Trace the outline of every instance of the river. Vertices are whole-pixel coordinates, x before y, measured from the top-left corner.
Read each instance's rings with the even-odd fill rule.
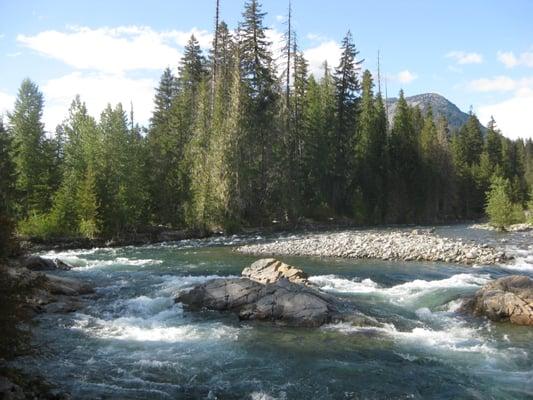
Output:
[[[355,304],[359,310],[379,322],[379,327],[333,324],[314,329],[276,327],[263,323],[240,322],[235,316],[213,312],[189,312],[173,302],[173,296],[181,289],[214,277],[235,275],[257,258],[234,253],[231,246],[266,239],[259,237],[230,237],[131,247],[97,249],[46,253],[46,257],[58,257],[77,266],[75,270],[60,274],[77,277],[93,283],[99,296],[80,312],[65,315],[41,314],[34,332],[40,355],[22,359],[18,364],[28,371],[38,373],[79,399],[384,399],[533,399],[533,329],[462,315],[456,312],[461,297],[471,294],[491,279],[514,273],[533,275],[533,233],[501,234],[459,226],[437,228],[438,234],[502,246],[518,258],[507,266],[469,266],[435,263],[328,259],[297,257],[279,257],[284,261],[301,268],[324,290]]]

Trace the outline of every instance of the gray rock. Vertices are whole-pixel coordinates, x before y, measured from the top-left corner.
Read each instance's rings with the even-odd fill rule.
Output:
[[[76,296],[94,293],[92,286],[80,280],[73,278],[61,277],[54,275],[49,274],[45,274],[46,278],[47,278],[44,284],[45,287],[48,292],[54,295]]]
[[[316,327],[333,321],[341,318],[338,308],[336,300],[329,296],[314,289],[298,284],[289,282],[287,279],[282,279],[274,283],[265,285],[259,296],[258,301],[248,304],[239,310],[239,318],[247,320],[262,320],[279,321],[292,326],[301,326]]]
[[[65,270],[69,270],[73,267],[65,262],[58,259],[53,260],[40,257],[41,256],[29,256],[22,261],[22,266],[32,271],[42,271]]]
[[[254,262],[251,266],[244,269],[241,275],[246,278],[264,284],[272,283],[284,278],[291,282],[302,284],[309,284],[307,275],[302,270],[272,258],[265,258]]]
[[[229,279],[215,279],[197,286],[188,291],[182,291],[175,300],[193,309],[208,309],[220,311],[231,311],[237,313],[242,320],[255,320],[270,321],[286,325],[314,327],[337,320],[341,318],[337,301],[333,297],[306,286],[290,282],[285,278],[269,284],[262,284],[246,278],[233,278]]]
[[[9,379],[3,376],[0,376],[0,398],[7,400],[22,400],[27,399],[22,388],[9,380]]]
[[[261,284],[248,279],[234,278],[229,279],[214,279],[195,287],[188,291],[184,291],[178,294],[176,301],[181,302],[194,309],[199,309],[204,308],[221,311],[239,309],[246,305],[257,301],[264,286]]]
[[[494,321],[509,321],[515,324],[533,326],[533,279],[526,276],[514,275],[495,280],[485,285],[477,291],[473,298],[469,299],[462,307],[463,311],[471,312],[477,315],[483,315]]]

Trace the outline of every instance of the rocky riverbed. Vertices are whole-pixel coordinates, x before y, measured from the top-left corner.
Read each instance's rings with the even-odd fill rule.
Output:
[[[297,238],[279,239],[274,242],[244,245],[236,249],[238,253],[257,255],[284,255],[330,257],[411,261],[429,261],[450,263],[488,265],[504,262],[510,258],[501,250],[490,246],[462,240],[454,240],[436,235],[430,230],[415,229],[411,231],[397,230],[348,231],[331,233],[318,233],[301,236]]]

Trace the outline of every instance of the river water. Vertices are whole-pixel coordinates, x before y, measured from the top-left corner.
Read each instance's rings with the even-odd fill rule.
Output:
[[[471,294],[491,279],[514,273],[533,275],[533,233],[500,234],[458,226],[438,228],[438,234],[502,246],[518,258],[508,266],[463,266],[455,264],[279,257],[284,261],[303,269],[315,284],[349,302],[376,321],[376,326],[354,326],[344,323],[313,329],[275,327],[265,323],[240,322],[234,315],[212,312],[189,312],[172,300],[179,290],[215,277],[237,275],[256,258],[237,254],[231,248],[240,243],[264,239],[260,237],[231,237],[142,246],[45,253],[49,257],[58,257],[77,266],[74,270],[62,273],[94,283],[98,296],[84,311],[66,315],[41,315],[34,334],[41,354],[19,362],[26,370],[38,373],[79,399],[446,399],[533,399],[533,329],[462,315],[456,312],[462,296]]]

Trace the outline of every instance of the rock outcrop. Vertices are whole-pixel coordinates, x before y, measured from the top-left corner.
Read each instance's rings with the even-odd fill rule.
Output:
[[[261,259],[255,262],[250,266],[245,268],[242,272],[242,276],[251,280],[264,284],[272,283],[284,278],[291,282],[305,285],[309,284],[308,277],[302,270],[284,263],[273,258],[264,258],[266,259]]]
[[[473,298],[469,299],[462,307],[462,311],[472,312],[476,315],[483,315],[494,321],[509,321],[515,324],[533,326],[533,279],[526,276],[514,275],[498,279],[487,284],[477,291]]]
[[[31,271],[25,268],[9,268],[8,273],[12,279],[18,280],[23,286],[32,288],[32,293],[27,299],[27,306],[34,312],[66,313],[76,311],[83,307],[85,298],[94,294],[94,290],[91,285],[76,278],[58,276],[50,273]]]
[[[301,326],[314,327],[342,319],[341,308],[337,300],[332,296],[306,285],[307,281],[305,274],[300,270],[273,259],[266,259],[258,261],[243,271],[243,278],[214,279],[178,294],[176,301],[182,303],[192,309],[205,309],[234,312],[243,320],[255,320],[270,321],[291,326]]]
[[[39,256],[29,256],[22,261],[22,266],[32,271],[42,271],[65,270],[69,270],[73,267],[61,260],[57,259],[54,260],[43,258]]]

